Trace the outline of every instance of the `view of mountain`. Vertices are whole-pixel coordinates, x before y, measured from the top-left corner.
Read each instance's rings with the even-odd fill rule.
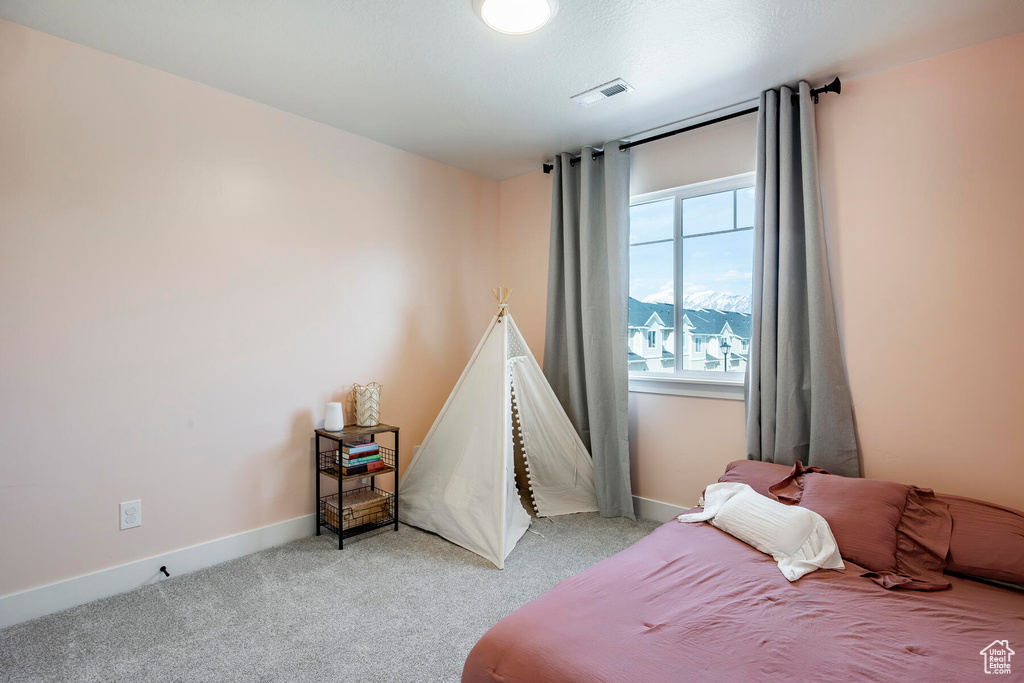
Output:
[[[711,291],[705,291],[683,296],[683,307],[690,309],[708,309],[721,311],[732,312],[750,313],[751,307],[751,297],[746,295],[737,295]],[[644,298],[643,303],[673,303],[673,292],[669,289]]]

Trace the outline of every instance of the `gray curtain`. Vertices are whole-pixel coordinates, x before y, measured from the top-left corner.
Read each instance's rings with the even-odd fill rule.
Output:
[[[753,327],[747,375],[746,416],[748,458],[790,465],[797,461],[847,476],[861,476],[850,398],[840,347],[827,254],[818,175],[814,105],[807,82],[801,82],[797,96],[787,87],[761,94],[757,133],[755,233],[753,281]]]
[[[630,480],[627,414],[627,300],[630,160],[628,151],[619,151],[620,142],[610,142],[604,146],[605,155],[594,161],[591,148],[584,148],[576,166],[570,165],[571,154],[563,154],[554,160],[546,338],[544,360],[544,373],[593,457],[598,502],[601,516],[634,518]]]

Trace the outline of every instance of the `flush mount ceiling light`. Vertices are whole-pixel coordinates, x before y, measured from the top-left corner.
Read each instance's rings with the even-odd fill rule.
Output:
[[[558,0],[471,0],[474,10],[484,23],[494,30],[508,34],[524,34],[537,30],[549,22],[558,10]]]

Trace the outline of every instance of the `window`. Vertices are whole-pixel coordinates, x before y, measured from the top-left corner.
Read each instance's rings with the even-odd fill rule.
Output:
[[[754,203],[753,174],[739,176],[682,187],[632,198],[630,210],[629,340],[628,367],[634,380],[655,373],[675,379],[741,383],[746,369],[751,326]],[[657,342],[655,331],[650,329],[656,319],[663,328],[660,354],[650,352]],[[646,333],[648,352],[634,353]],[[729,339],[728,362],[721,340]]]

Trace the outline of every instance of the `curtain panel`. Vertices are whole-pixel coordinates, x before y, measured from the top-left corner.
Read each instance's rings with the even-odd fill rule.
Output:
[[[630,156],[617,141],[605,144],[605,155],[594,160],[591,148],[584,148],[577,164],[571,164],[572,154],[561,154],[554,162],[544,373],[592,456],[600,515],[634,518],[630,478],[627,409],[627,302]]]
[[[787,87],[762,93],[758,115],[755,200],[755,235],[753,281],[753,327],[746,381],[746,421],[748,458],[790,465],[797,461],[845,476],[860,476],[861,471],[855,435],[850,394],[841,353],[829,268],[818,173],[814,105],[808,83],[800,82],[797,94]]]

